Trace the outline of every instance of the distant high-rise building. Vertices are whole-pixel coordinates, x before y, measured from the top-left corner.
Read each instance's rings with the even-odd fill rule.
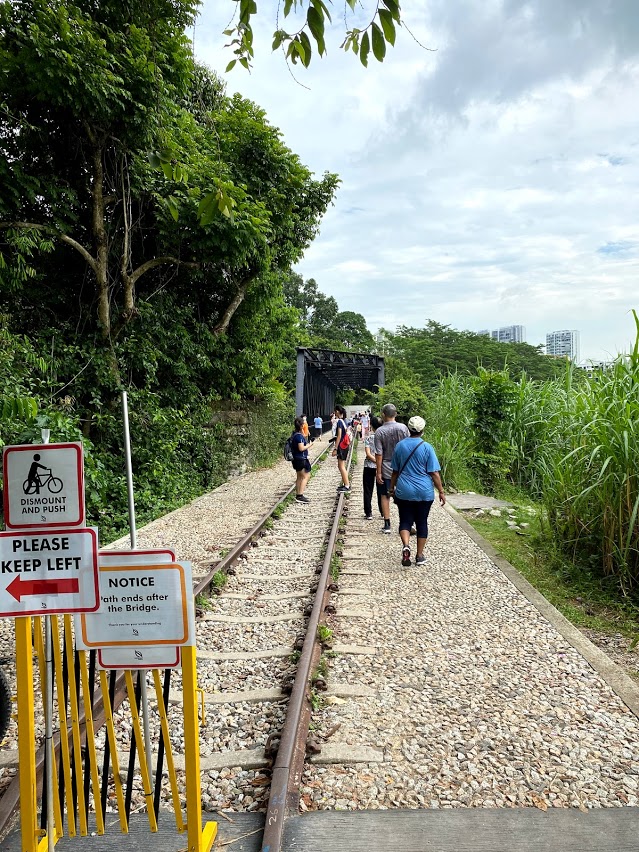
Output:
[[[580,350],[579,330],[559,330],[546,334],[546,354],[557,357],[566,357],[575,363],[578,363],[580,359]]]
[[[491,331],[486,329],[476,332],[481,335],[489,336],[493,339],[503,343],[518,343],[525,342],[525,328],[521,325],[511,325],[513,326],[502,327]]]

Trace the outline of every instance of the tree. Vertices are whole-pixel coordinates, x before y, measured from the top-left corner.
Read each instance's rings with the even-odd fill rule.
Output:
[[[194,65],[183,29],[194,21],[197,4],[186,0],[155,0],[130,2],[79,0],[69,8],[60,0],[7,0],[0,4],[0,67],[10,84],[1,94],[3,108],[0,114],[0,225],[11,243],[16,230],[47,235],[76,253],[72,260],[57,261],[68,266],[73,303],[88,268],[96,289],[79,294],[83,311],[96,310],[92,322],[107,347],[137,315],[136,301],[141,292],[153,293],[173,279],[188,290],[202,290],[209,316],[215,315],[214,332],[223,333],[248,292],[271,269],[288,269],[312,240],[337,183],[333,174],[316,180],[283,143],[277,130],[269,126],[262,110],[240,97],[224,98],[219,79]]]
[[[313,43],[320,57],[326,53],[325,34],[326,23],[332,20],[328,6],[321,0],[284,0],[283,4],[278,4],[278,25],[280,9],[285,20],[293,11],[302,13],[294,32],[290,32],[278,26],[273,35],[273,51],[281,47],[286,58],[296,65],[298,61],[307,68],[312,59]],[[347,7],[353,13],[358,5],[357,0],[345,0],[344,7],[345,33],[341,48],[357,55],[364,66],[367,66],[371,49],[376,60],[382,62],[385,56],[387,44],[395,45],[397,27],[406,26],[402,19],[398,0],[380,0],[363,26],[348,26],[346,15]],[[230,45],[235,57],[228,64],[227,71],[231,70],[238,62],[248,70],[254,56],[252,20],[257,12],[256,0],[234,0],[237,9],[233,19],[234,25],[224,31],[231,39]]]
[[[505,369],[513,376],[519,376],[523,370],[530,378],[541,379],[553,378],[561,372],[561,365],[541,353],[539,349],[525,343],[505,344],[469,331],[460,331],[429,319],[423,329],[403,326],[398,329],[396,334],[385,332],[385,352],[407,363],[425,388],[433,387],[440,376],[455,373],[474,374],[479,366],[498,371]]]
[[[284,279],[284,296],[287,304],[297,310],[300,320],[300,336],[298,344],[319,348],[363,352],[372,352],[376,342],[367,328],[364,316],[352,311],[339,311],[339,306],[334,297],[323,294],[319,289],[315,279],[304,280],[298,273],[292,272]]]

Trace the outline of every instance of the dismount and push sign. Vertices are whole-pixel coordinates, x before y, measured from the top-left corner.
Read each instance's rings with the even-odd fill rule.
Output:
[[[95,611],[99,605],[98,582],[98,538],[96,529],[87,528],[79,530],[53,530],[44,532],[0,532],[0,616],[17,616]]]
[[[4,512],[5,523],[8,529],[83,527],[85,522],[82,443],[70,443],[35,445],[24,445],[5,447],[3,452]]]
[[[83,646],[90,648],[127,647],[188,644],[193,641],[189,611],[191,607],[188,595],[192,598],[192,585],[190,563],[166,563],[141,565],[102,565],[99,570],[100,610],[92,614],[79,616],[79,632]]]

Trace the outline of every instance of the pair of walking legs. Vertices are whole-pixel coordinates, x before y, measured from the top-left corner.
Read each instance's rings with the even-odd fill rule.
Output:
[[[364,512],[366,517],[372,516],[372,500],[373,490],[376,484],[376,468],[364,467],[363,474],[363,490]],[[383,515],[380,490],[378,486],[377,491],[377,502],[380,515]]]
[[[404,548],[410,548],[410,531],[414,524],[417,531],[417,548],[416,557],[421,560],[424,554],[424,550],[428,537],[428,517],[433,501],[412,501],[395,498],[399,513],[400,521],[400,537]]]
[[[297,471],[296,478],[296,496],[299,496],[303,494],[307,483],[310,477],[310,471],[307,471],[304,469]]]

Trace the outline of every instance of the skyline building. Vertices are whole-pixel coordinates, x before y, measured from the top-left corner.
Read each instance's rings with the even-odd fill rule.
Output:
[[[526,333],[524,325],[511,325],[492,330],[482,329],[476,333],[482,335],[489,336],[493,339],[503,343],[518,343],[525,342]]]
[[[567,357],[575,363],[579,363],[580,359],[580,336],[578,330],[565,330],[551,332],[546,334],[546,354],[551,356],[560,357]]]

